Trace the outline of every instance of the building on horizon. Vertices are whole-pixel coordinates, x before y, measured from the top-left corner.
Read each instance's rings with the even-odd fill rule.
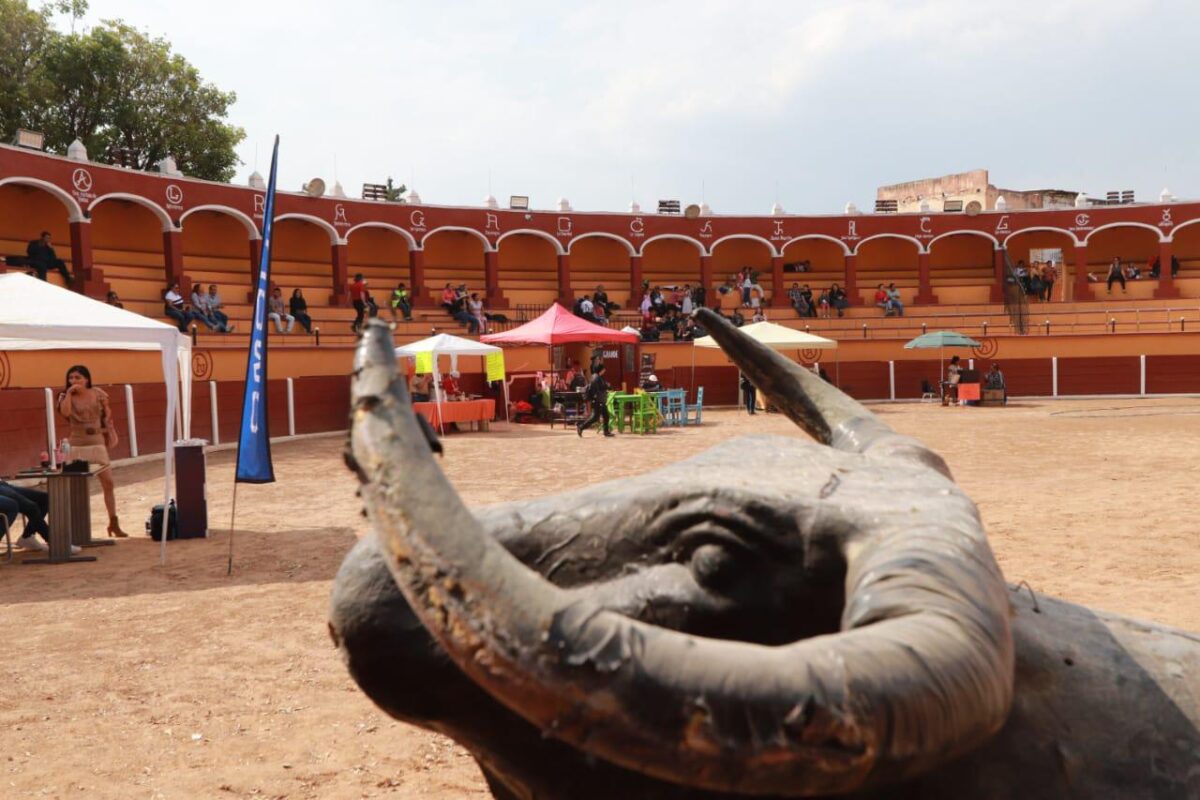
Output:
[[[964,172],[877,187],[876,200],[876,211],[900,212],[960,212],[973,213],[995,210],[999,199],[1004,198],[1003,207],[1008,210],[1024,210],[1074,207],[1079,191],[1054,189],[1018,190],[999,188],[989,182],[988,169],[978,169]]]

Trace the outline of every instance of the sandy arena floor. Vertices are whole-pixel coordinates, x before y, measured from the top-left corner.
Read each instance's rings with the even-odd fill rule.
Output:
[[[139,536],[97,551],[99,562],[48,567],[1,565],[3,653],[0,659],[0,798],[453,798],[486,796],[474,762],[449,740],[388,720],[355,688],[326,635],[325,620],[332,575],[363,526],[352,477],[341,464],[341,436],[289,443],[274,448],[278,484],[241,487],[234,576],[226,577],[233,453],[226,451],[209,455],[210,539],[170,543],[166,568],[158,566],[158,545],[139,535],[149,508],[161,493],[161,465],[141,464],[117,470],[122,524]],[[897,429],[923,439],[946,457],[961,485],[977,501],[1006,577],[1077,602],[1200,631],[1200,524],[1193,515],[1200,464],[1200,399],[1023,401],[1004,409],[945,409],[932,405],[877,406],[874,410]],[[567,487],[639,473],[701,451],[715,442],[750,432],[802,435],[781,416],[706,411],[704,427],[608,440],[535,426],[449,437],[445,467],[469,503],[478,505],[554,492]],[[100,496],[92,496],[97,526],[105,518]]]

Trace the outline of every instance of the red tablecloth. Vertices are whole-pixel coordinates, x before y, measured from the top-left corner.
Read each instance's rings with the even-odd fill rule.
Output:
[[[466,423],[489,422],[495,417],[495,399],[479,399],[475,400],[444,402],[441,406],[441,416],[439,420],[439,406],[433,402],[417,402],[412,404],[415,411],[423,415],[435,429],[439,427],[440,422],[449,423],[462,422]]]

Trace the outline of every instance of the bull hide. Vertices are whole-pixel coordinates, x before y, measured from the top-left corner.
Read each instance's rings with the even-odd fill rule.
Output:
[[[913,439],[898,435],[855,401],[701,309],[698,319],[755,385],[816,441],[769,436],[738,440],[640,478],[469,512],[438,468],[397,372],[388,328],[370,324],[356,358],[349,465],[358,473],[375,532],[351,550],[335,582],[329,627],[357,683],[389,715],[454,737],[475,756],[497,798],[704,798],[830,796],[865,798],[1200,798],[1200,637],[1005,586],[973,504],[958,488],[941,458]]]

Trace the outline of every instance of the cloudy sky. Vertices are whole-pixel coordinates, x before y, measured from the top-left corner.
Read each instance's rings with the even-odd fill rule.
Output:
[[[660,198],[709,203],[715,213],[766,213],[776,199],[791,213],[835,213],[849,200],[870,208],[877,185],[983,167],[1000,187],[1081,189],[1093,194],[1130,187],[1149,200],[1167,185],[1177,196],[1200,196],[1200,104],[1196,103],[1195,31],[1200,30],[1200,4],[1190,0],[1010,0],[1002,3],[920,0],[626,2],[408,2],[404,0],[206,0],[201,4],[153,0],[93,0],[85,24],[118,17],[170,42],[212,82],[239,95],[230,121],[247,129],[238,183],[257,167],[266,173],[273,134],[282,136],[280,186],[296,189],[309,177],[338,178],[353,197],[363,182],[381,182],[390,176],[417,189],[426,203],[478,205],[489,190],[504,204],[510,194],[530,194],[534,207],[547,208],[564,196],[579,210],[624,210],[632,197],[649,207]]]

